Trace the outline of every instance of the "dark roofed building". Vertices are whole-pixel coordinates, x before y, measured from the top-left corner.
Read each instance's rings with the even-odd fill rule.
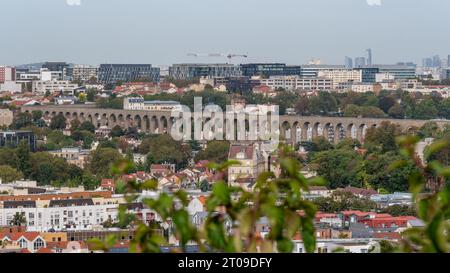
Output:
[[[4,201],[3,204],[3,208],[36,208],[36,202],[34,201]]]
[[[68,199],[64,200],[51,200],[49,206],[50,207],[61,207],[80,206],[93,206],[94,204],[93,200],[91,199]]]

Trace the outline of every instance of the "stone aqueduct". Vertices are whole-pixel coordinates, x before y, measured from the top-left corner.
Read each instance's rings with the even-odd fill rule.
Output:
[[[352,138],[364,142],[365,133],[368,128],[379,126],[382,122],[387,121],[397,124],[401,130],[406,131],[423,126],[428,121],[420,120],[407,120],[360,118],[326,117],[306,116],[280,116],[280,134],[282,139],[289,143],[294,143],[309,140],[318,136],[323,136],[331,141],[336,143],[345,138]],[[160,134],[169,132],[174,122],[170,112],[155,111],[155,112],[131,110],[109,109],[102,109],[91,106],[86,106],[68,105],[62,106],[53,105],[49,106],[23,106],[21,110],[24,112],[31,112],[37,110],[41,110],[46,118],[61,114],[65,116],[68,120],[77,119],[82,122],[87,121],[91,122],[96,127],[106,126],[111,128],[117,125],[126,128],[133,126],[144,132],[151,134]],[[450,125],[450,121],[437,121],[439,126]]]

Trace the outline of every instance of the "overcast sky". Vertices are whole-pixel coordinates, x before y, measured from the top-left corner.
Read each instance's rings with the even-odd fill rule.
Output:
[[[323,63],[342,64],[345,56],[364,56],[366,48],[372,48],[374,63],[394,63],[400,61],[420,61],[423,57],[438,54],[443,58],[450,54],[450,0],[382,0],[382,6],[370,5],[366,2],[376,3],[380,0],[0,0],[0,18],[2,25],[0,44],[0,64],[19,64],[46,61],[62,61],[91,64],[107,63],[149,63],[160,65],[183,62],[226,62],[226,58],[195,58],[186,56],[189,52],[208,53],[237,53],[250,55],[247,60],[237,59],[233,62],[285,62],[289,64],[302,64],[313,58],[320,58]],[[82,5],[72,5],[79,1]]]

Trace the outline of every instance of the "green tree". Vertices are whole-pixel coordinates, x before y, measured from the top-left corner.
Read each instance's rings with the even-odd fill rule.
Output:
[[[94,125],[90,122],[89,121],[85,121],[79,126],[79,130],[82,131],[88,131],[92,133],[94,133],[96,129]]]
[[[34,110],[33,112],[32,110],[32,118],[34,122],[38,121],[39,120],[43,117],[43,115],[42,111],[38,110]]]
[[[25,214],[25,212],[16,212],[13,217],[10,223],[11,226],[16,226],[20,227],[21,226],[26,225],[27,221]]]
[[[113,127],[111,131],[111,137],[120,137],[124,135],[125,135],[125,133],[123,129],[118,125],[117,125]]]
[[[22,179],[23,178],[23,174],[19,171],[7,165],[0,165],[0,178],[1,178],[3,182],[7,182],[7,183]]]
[[[90,157],[89,166],[89,170],[99,178],[110,177],[110,171],[112,166],[123,158],[121,154],[115,149],[111,148],[99,148],[92,152]]]
[[[180,142],[176,141],[169,135],[155,135],[144,139],[139,147],[139,153],[144,154],[150,154],[153,161],[152,163],[169,163],[176,164],[178,168],[185,166],[188,162],[191,152],[189,145],[184,145]]]
[[[314,154],[311,164],[316,169],[318,174],[325,179],[329,183],[328,186],[333,189],[340,187],[352,186],[363,187],[363,181],[358,173],[361,168],[362,159],[359,154],[352,150],[344,149],[334,150],[325,151]]]
[[[0,149],[0,165],[7,165],[17,169],[19,168],[19,159],[18,157],[15,149],[9,147],[5,147]]]
[[[388,122],[382,122],[380,126],[375,128],[374,127],[367,129],[365,138],[366,144],[371,144],[376,146],[384,153],[390,151],[397,151],[398,147],[396,141],[396,137],[398,137],[401,133],[398,125]]]
[[[73,119],[70,123],[70,128],[71,132],[73,132],[79,129],[79,128],[81,124],[81,122],[77,119]]]
[[[405,111],[401,105],[397,103],[391,107],[388,111],[389,116],[393,118],[400,119],[401,119],[405,118]]]
[[[25,112],[21,112],[15,117],[11,126],[12,129],[18,130],[24,127],[32,125],[33,119],[32,115],[29,113]]]
[[[61,113],[53,117],[50,123],[50,128],[53,130],[61,130],[66,128],[66,119]]]
[[[19,144],[15,152],[16,158],[17,156],[18,162],[17,169],[23,173],[26,177],[29,175],[30,171],[30,161],[31,153],[29,145],[25,140],[24,140],[19,143]]]
[[[209,142],[206,149],[202,151],[201,151],[196,155],[195,160],[197,162],[202,160],[206,160],[216,162],[223,162],[227,160],[228,158],[228,154],[230,146],[229,142],[227,141],[213,141]]]
[[[440,133],[440,129],[437,123],[435,122],[427,122],[419,129],[418,136],[422,138],[437,138]]]
[[[416,107],[414,113],[413,112],[413,117],[417,119],[422,119],[424,120],[436,118],[438,114],[438,110],[436,106],[432,100],[430,99],[426,99],[421,101],[420,101]]]

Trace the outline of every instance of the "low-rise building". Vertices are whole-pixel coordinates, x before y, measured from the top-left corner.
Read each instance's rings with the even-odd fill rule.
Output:
[[[68,148],[63,148],[60,150],[54,151],[50,151],[49,153],[57,157],[63,158],[70,164],[78,166],[80,168],[84,168],[90,154],[90,150],[84,150],[78,147],[66,147]]]
[[[33,88],[32,86],[33,93],[36,93],[42,95],[46,94],[48,92],[51,94],[57,93],[61,93],[67,95],[74,95],[74,91],[78,88],[78,84],[71,83],[70,81],[53,80],[51,81],[33,81]]]
[[[124,101],[124,110],[130,110],[151,111],[171,111],[175,108],[181,106],[179,102],[171,101],[146,101],[142,98],[125,98]]]
[[[228,159],[233,161],[237,161],[241,164],[234,165],[229,167],[228,172],[228,181],[232,183],[236,182],[240,179],[257,178],[260,173],[264,172],[265,168],[264,162],[264,157],[256,146],[252,144],[231,144]]]

